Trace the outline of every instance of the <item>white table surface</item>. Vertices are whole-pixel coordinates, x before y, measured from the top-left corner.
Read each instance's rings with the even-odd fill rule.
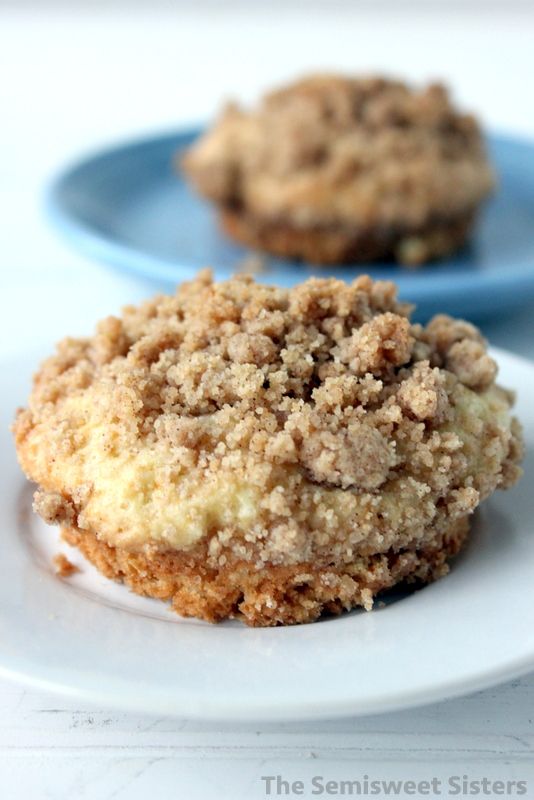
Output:
[[[94,320],[150,293],[150,287],[96,266],[67,248],[49,230],[41,214],[40,199],[45,180],[66,159],[111,140],[208,117],[221,98],[236,91],[247,100],[271,83],[318,66],[351,70],[385,70],[417,79],[439,76],[454,84],[457,98],[481,114],[492,127],[534,137],[534,109],[528,84],[534,68],[534,10],[530,3],[453,3],[417,3],[281,2],[245,2],[178,4],[159,2],[148,11],[144,4],[29,5],[0,8],[0,103],[1,113],[0,182],[0,356],[29,349],[45,354],[58,337],[90,331]],[[81,798],[166,798],[251,800],[268,796],[260,776],[281,774],[285,779],[305,781],[309,797],[311,778],[319,774],[337,781],[368,776],[380,779],[444,779],[456,775],[530,781],[528,797],[534,797],[534,675],[482,693],[417,710],[360,719],[317,723],[254,725],[203,724],[120,713],[0,682],[0,799]],[[494,319],[483,328],[493,343],[528,356],[534,356],[534,306],[516,315]]]

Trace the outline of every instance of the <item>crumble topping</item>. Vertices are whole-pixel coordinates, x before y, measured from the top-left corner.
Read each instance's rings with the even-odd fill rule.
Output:
[[[18,415],[15,426],[18,453],[26,473],[41,486],[35,508],[48,521],[91,532],[107,544],[132,550],[186,550],[207,542],[207,564],[223,564],[233,557],[259,565],[308,562],[353,563],[355,556],[419,547],[473,510],[493,489],[510,485],[518,478],[521,449],[519,427],[510,415],[511,394],[495,385],[496,368],[476,327],[441,315],[424,327],[410,322],[410,307],[397,301],[394,284],[359,277],[351,283],[313,278],[289,290],[255,283],[249,275],[216,284],[205,270],[193,281],[180,286],[175,296],[160,296],[100,323],[93,338],[64,340],[36,376],[29,407]]]
[[[59,493],[51,491],[43,491],[39,490],[35,492],[33,500],[33,510],[47,523],[53,525],[67,525],[72,524],[75,520],[75,509],[71,502]]]

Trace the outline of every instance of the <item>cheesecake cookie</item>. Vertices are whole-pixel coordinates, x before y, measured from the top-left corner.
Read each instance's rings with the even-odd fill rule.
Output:
[[[466,322],[439,315],[425,327],[410,322],[409,307],[397,301],[394,284],[358,277],[351,285],[332,279],[312,279],[289,290],[255,283],[250,275],[215,284],[207,270],[172,296],[160,296],[101,322],[92,338],[64,340],[37,373],[28,408],[19,412],[14,427],[19,460],[28,477],[39,485],[34,506],[47,522],[60,524],[68,541],[76,545],[106,576],[124,581],[136,592],[169,601],[177,612],[213,621],[236,616],[255,626],[314,621],[321,613],[372,605],[376,594],[402,581],[428,582],[447,573],[447,561],[465,542],[471,513],[495,489],[508,487],[519,477],[520,430],[510,411],[513,396],[495,383],[497,369],[478,330]]]
[[[454,109],[444,88],[437,84],[418,91],[402,83],[381,78],[360,79],[326,75],[310,77],[267,95],[255,111],[230,105],[210,129],[194,144],[182,160],[183,169],[199,193],[217,205],[223,227],[229,235],[253,248],[281,256],[300,258],[319,265],[392,258],[413,266],[454,251],[466,241],[481,203],[492,190],[494,179],[476,119]]]

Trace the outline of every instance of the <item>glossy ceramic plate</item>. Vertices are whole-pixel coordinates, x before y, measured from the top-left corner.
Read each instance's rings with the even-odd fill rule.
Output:
[[[528,448],[525,478],[511,491],[494,495],[475,517],[472,538],[446,578],[413,593],[392,595],[372,612],[355,612],[303,626],[253,630],[236,621],[215,625],[179,618],[160,602],[139,597],[102,577],[74,550],[59,542],[56,531],[42,524],[31,512],[31,489],[18,468],[8,428],[16,407],[26,400],[33,361],[2,362],[0,449],[2,554],[0,560],[0,675],[100,705],[150,713],[223,720],[273,720],[322,718],[378,712],[427,703],[488,687],[534,669],[534,494],[531,487],[534,474],[534,364],[498,350],[502,383],[520,389],[517,411],[524,425]],[[68,579],[56,577],[51,558],[61,551],[80,567],[80,572]]]
[[[213,209],[194,194],[176,168],[176,154],[184,150],[200,134],[200,129],[193,129],[121,145],[94,155],[70,167],[55,180],[48,193],[47,204],[50,217],[59,231],[70,239],[73,245],[93,258],[167,286],[191,277],[200,267],[213,266],[218,278],[228,277],[247,256],[247,250],[235,244],[219,231]],[[401,297],[418,304],[420,316],[443,312],[469,317],[479,317],[534,301],[534,144],[493,135],[487,143],[499,177],[499,189],[483,210],[475,234],[467,247],[455,256],[415,270],[388,264],[320,268],[287,260],[268,258],[258,280],[291,286],[312,274],[331,275],[349,279],[362,272],[368,272],[375,278],[395,279],[398,283]]]

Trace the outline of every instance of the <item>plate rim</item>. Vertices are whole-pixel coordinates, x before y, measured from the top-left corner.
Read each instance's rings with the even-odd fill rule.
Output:
[[[448,682],[422,692],[406,692],[403,699],[393,696],[384,696],[380,702],[373,700],[368,703],[343,699],[333,702],[310,701],[305,704],[299,703],[263,701],[254,705],[236,705],[235,699],[226,702],[198,701],[189,704],[184,696],[174,699],[158,697],[158,701],[144,702],[141,695],[121,694],[111,689],[80,688],[57,680],[35,677],[26,672],[8,669],[0,665],[0,678],[33,689],[45,691],[57,696],[75,698],[87,703],[131,713],[160,715],[172,718],[211,722],[245,723],[250,722],[280,722],[317,721],[372,716],[425,707],[434,704],[456,699],[499,686],[532,673],[534,669],[534,655],[517,660],[513,667],[490,670],[480,679],[474,677],[470,680]]]

